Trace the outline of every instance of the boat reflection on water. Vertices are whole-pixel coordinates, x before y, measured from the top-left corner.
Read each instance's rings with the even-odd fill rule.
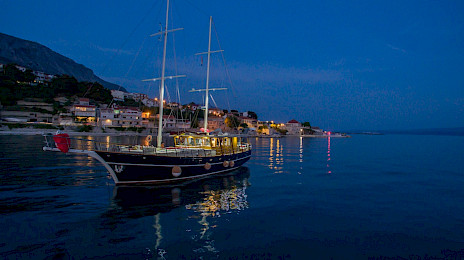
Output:
[[[174,208],[184,205],[189,209],[200,212],[209,212],[213,215],[219,213],[219,210],[226,210],[237,208],[243,208],[246,202],[243,201],[245,194],[240,195],[240,191],[249,186],[248,180],[250,173],[248,167],[242,167],[234,171],[220,175],[203,179],[181,186],[115,186],[113,196],[113,200],[114,204],[111,210],[121,211],[127,218],[135,218],[153,215],[170,211]]]
[[[248,179],[251,173],[247,167],[242,167],[234,171],[220,175],[216,175],[206,179],[202,179],[182,186],[115,186],[111,206],[104,214],[105,221],[101,224],[111,230],[111,241],[118,241],[128,236],[127,231],[129,226],[132,233],[142,234],[143,239],[151,237],[150,242],[146,249],[149,258],[156,257],[163,259],[165,254],[174,259],[179,257],[196,258],[203,256],[214,257],[218,252],[214,246],[214,241],[211,237],[212,231],[218,224],[221,214],[236,213],[248,208],[246,190],[250,185]],[[138,223],[139,219],[148,217],[150,225],[143,225],[136,227],[132,223]],[[188,242],[179,246],[179,237],[184,237]],[[122,233],[114,232],[121,229]],[[144,220],[139,223],[146,223]]]

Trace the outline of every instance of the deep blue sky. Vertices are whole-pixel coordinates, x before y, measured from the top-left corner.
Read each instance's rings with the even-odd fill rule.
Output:
[[[175,64],[178,72],[189,76],[180,82],[181,102],[201,101],[201,96],[186,92],[193,87],[200,88],[204,83],[205,67],[194,53],[205,51],[207,47],[208,17],[212,14],[233,84],[225,77],[220,53],[213,58],[212,86],[227,86],[229,91],[213,95],[220,108],[256,111],[262,120],[288,121],[293,118],[333,130],[366,129],[431,128],[464,126],[464,1],[235,1],[173,0],[173,26],[185,27],[184,31],[175,33],[175,38],[169,38],[170,46],[175,46],[177,65],[173,62],[173,48],[169,52],[168,74],[175,73]],[[146,36],[157,31],[160,22],[164,23],[165,2],[159,0],[123,1],[77,1],[72,0],[62,1],[0,0],[0,32],[40,43],[92,69],[99,76],[135,92],[147,92],[154,97],[156,92],[155,87],[139,80],[159,76],[158,64],[161,56],[161,41]],[[169,82],[169,93],[174,97],[175,85]],[[213,48],[219,48],[215,38]]]

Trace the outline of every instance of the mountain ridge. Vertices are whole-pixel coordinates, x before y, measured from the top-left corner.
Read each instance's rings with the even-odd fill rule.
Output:
[[[0,62],[5,64],[12,63],[37,71],[41,71],[48,74],[57,75],[61,75],[65,74],[75,77],[78,81],[97,82],[102,84],[105,88],[126,91],[123,87],[106,81],[95,75],[93,71],[85,66],[77,63],[73,60],[56,52],[49,48],[39,43],[19,38],[2,33],[0,33]]]

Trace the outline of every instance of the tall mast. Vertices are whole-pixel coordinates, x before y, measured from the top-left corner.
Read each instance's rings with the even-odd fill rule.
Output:
[[[206,52],[198,53],[194,55],[200,55],[207,54],[207,69],[206,88],[204,89],[193,89],[188,92],[194,92],[199,91],[197,92],[205,91],[205,106],[204,125],[204,132],[208,133],[207,132],[208,109],[209,103],[209,91],[224,90],[227,88],[217,88],[209,89],[209,83],[210,63],[210,59],[211,53],[221,52],[224,50],[211,51],[211,41],[212,21],[212,16],[210,16],[209,31],[208,51]]]
[[[161,148],[162,139],[163,123],[163,111],[164,105],[163,107],[164,95],[164,89],[165,73],[166,51],[167,42],[168,26],[169,4],[169,0],[167,0],[166,17],[165,29],[164,34],[164,43],[163,54],[162,65],[161,82],[160,89],[159,110],[159,123],[158,127],[157,146],[159,148]]]
[[[165,30],[161,32],[150,35],[150,36],[163,35],[164,37],[163,59],[162,60],[162,72],[160,78],[155,78],[143,80],[144,81],[154,81],[161,80],[160,87],[159,113],[160,118],[159,119],[158,131],[157,142],[157,148],[161,148],[162,137],[163,125],[163,107],[164,95],[165,79],[170,79],[182,77],[185,77],[185,75],[168,76],[167,78],[165,75],[166,54],[167,44],[167,38],[168,32],[172,32],[180,30],[183,30],[183,28],[180,28],[168,30],[169,5],[169,0],[167,0],[166,19]]]
[[[211,34],[212,20],[212,16],[210,16],[209,31],[208,51],[207,58],[207,71],[206,86],[205,95],[206,93],[205,102],[205,106],[204,125],[204,131],[207,132],[207,126],[209,98],[209,80],[210,66],[211,46]]]

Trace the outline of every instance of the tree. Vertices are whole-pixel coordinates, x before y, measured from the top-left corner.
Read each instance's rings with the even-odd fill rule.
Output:
[[[17,68],[15,64],[9,64],[5,66],[3,73],[6,79],[8,79],[14,81],[24,81],[24,77],[22,72]]]
[[[258,133],[263,133],[263,129],[264,130],[269,128],[268,125],[265,124],[258,127]]]
[[[246,123],[242,123],[241,122],[240,127],[244,128],[248,128],[248,124]]]
[[[14,93],[8,88],[2,86],[1,88],[0,86],[0,103],[4,106],[12,106],[16,104],[17,99],[13,99]]]
[[[258,118],[257,114],[256,113],[252,111],[248,111],[248,117],[252,118],[257,120]]]
[[[228,116],[225,120],[225,124],[230,128],[235,128],[239,126],[240,122],[240,120],[235,116]]]
[[[311,125],[310,122],[304,122],[302,125],[305,127],[310,127],[311,129]]]
[[[59,95],[59,94],[63,95],[67,97],[70,97],[79,93],[79,86],[78,82],[74,77],[66,75],[62,75],[55,78],[54,77],[50,83],[50,85],[54,91],[54,95]]]
[[[127,98],[123,101],[118,101],[114,102],[121,106],[135,107],[139,107],[139,102],[135,101],[136,100],[129,98]]]
[[[23,74],[23,81],[26,82],[34,82],[34,81],[36,77],[33,73],[32,70],[28,69],[26,69],[26,70]]]
[[[96,101],[103,103],[109,104],[111,102],[113,98],[110,90],[105,88],[101,84],[96,82],[92,83],[88,82],[80,82],[79,84],[79,88],[82,96],[85,95]]]

